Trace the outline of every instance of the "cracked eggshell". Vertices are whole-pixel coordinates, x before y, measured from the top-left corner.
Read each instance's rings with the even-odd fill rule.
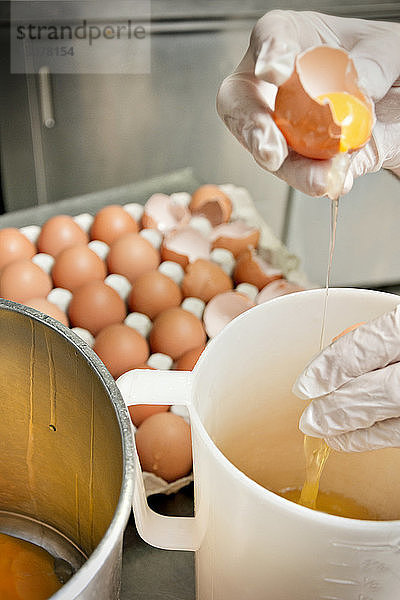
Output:
[[[340,152],[340,142],[342,127],[334,118],[330,102],[316,99],[323,94],[335,92],[346,92],[357,98],[366,108],[371,117],[370,125],[366,124],[366,136],[364,141],[356,147],[360,147],[368,141],[374,123],[373,108],[372,102],[364,95],[358,86],[358,77],[353,62],[347,52],[341,49],[324,46],[319,46],[305,51],[297,56],[293,73],[288,80],[279,87],[276,95],[274,117],[276,123],[288,142],[289,146],[303,156],[315,159],[330,159]]]
[[[211,235],[212,248],[223,248],[229,250],[235,258],[245,250],[251,247],[253,248],[257,247],[260,236],[260,230],[256,227],[250,226],[240,219],[231,223],[223,224],[215,227]]]
[[[142,224],[143,228],[147,228],[156,229],[163,233],[165,233],[179,226],[186,225],[190,219],[190,213],[186,207],[178,203],[165,194],[157,193],[151,196],[144,205],[144,211],[142,217]]]
[[[241,253],[237,260],[233,276],[236,284],[245,283],[249,283],[256,286],[260,290],[273,281],[283,277],[282,271],[273,267],[266,261],[256,254],[254,250],[248,249]]]
[[[222,223],[225,223],[229,221],[232,211],[232,203],[229,197],[216,185],[207,184],[200,187],[193,193],[189,207],[192,214],[206,217],[214,227]]]
[[[123,235],[129,233],[137,233],[139,230],[139,223],[120,205],[108,205],[99,210],[95,216],[90,231],[90,236],[91,240],[99,240],[109,245],[119,238]]]
[[[206,306],[203,317],[203,322],[207,333],[210,338],[214,337],[231,321],[236,317],[247,310],[255,306],[253,302],[246,296],[236,291],[220,293],[212,299]]]
[[[280,296],[305,290],[305,288],[297,284],[290,282],[285,279],[280,279],[270,283],[263,288],[259,293],[256,298],[256,304],[261,304],[267,301]]]
[[[182,291],[184,297],[196,297],[206,302],[219,293],[233,289],[233,284],[231,279],[221,267],[212,261],[203,259],[197,259],[196,261],[188,265],[181,285]]]
[[[198,231],[188,226],[185,226],[168,233],[164,238],[161,248],[161,254],[162,260],[175,262],[181,265],[185,269],[189,263],[191,263],[200,258],[208,259],[210,254],[210,243],[208,239]]]

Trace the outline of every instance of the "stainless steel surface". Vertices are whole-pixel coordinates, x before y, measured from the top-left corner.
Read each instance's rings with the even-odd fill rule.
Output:
[[[0,486],[0,507],[2,511],[19,514],[36,520],[56,529],[74,543],[89,558],[76,574],[54,597],[60,600],[87,599],[111,600],[118,597],[120,579],[123,532],[130,512],[132,491],[132,437],[128,414],[112,378],[93,351],[69,330],[49,317],[41,316],[37,311],[6,300],[0,300],[0,391],[2,399],[0,481],[8,483]]]
[[[41,105],[42,122],[45,127],[51,129],[55,124],[53,105],[52,97],[51,82],[51,74],[49,68],[44,66],[39,69],[39,89]]]

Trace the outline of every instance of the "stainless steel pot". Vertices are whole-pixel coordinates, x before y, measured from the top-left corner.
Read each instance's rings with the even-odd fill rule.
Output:
[[[0,300],[0,524],[0,531],[11,531],[24,538],[40,544],[59,557],[61,565],[71,565],[76,572],[51,599],[56,600],[111,600],[119,597],[123,533],[130,513],[133,488],[133,442],[129,416],[113,379],[93,351],[66,327],[34,310],[6,300]]]

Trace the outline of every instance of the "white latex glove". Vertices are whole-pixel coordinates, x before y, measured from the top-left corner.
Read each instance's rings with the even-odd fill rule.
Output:
[[[300,397],[312,401],[301,415],[300,428],[307,435],[324,438],[329,446],[336,450],[347,451],[363,451],[387,447],[400,447],[400,305],[395,309],[365,324],[339,338],[314,358],[297,380],[293,389],[294,393]]]
[[[374,101],[377,119],[371,140],[361,149],[352,153],[352,161],[345,180],[342,193],[347,193],[351,188],[355,178],[365,173],[377,171],[382,167],[389,169],[400,176],[400,24],[335,17],[312,12],[302,12],[273,10],[258,21],[253,30],[248,50],[235,72],[223,81],[217,96],[217,110],[224,122],[245,148],[251,152],[258,164],[270,171],[294,187],[312,196],[322,196],[326,194],[328,173],[331,161],[318,161],[303,157],[288,148],[284,137],[272,119],[277,87],[289,77],[293,70],[295,58],[298,53],[310,47],[324,44],[344,49],[350,53],[359,75],[359,83],[364,92]]]

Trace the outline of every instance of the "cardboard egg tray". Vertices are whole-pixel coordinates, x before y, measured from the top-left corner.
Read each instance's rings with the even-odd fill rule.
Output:
[[[286,279],[306,288],[310,286],[304,273],[300,270],[298,258],[289,252],[279,239],[274,235],[269,227],[258,213],[248,191],[243,188],[230,184],[219,185],[232,201],[232,210],[231,221],[239,219],[245,221],[247,225],[257,227],[260,232],[260,237],[257,252],[259,256],[276,268],[280,269]],[[193,479],[191,475],[169,483],[151,473],[144,472],[144,478],[147,495],[158,493],[173,493],[189,483]],[[109,274],[104,282],[112,287],[126,300],[131,287],[129,281],[119,275]],[[66,312],[72,295],[70,291],[54,287],[47,298]],[[151,325],[147,317],[138,325],[140,319],[129,313],[124,323],[137,329],[142,335],[149,336]],[[154,354],[149,357],[149,364],[156,368],[173,368],[173,362],[171,358],[165,355]],[[74,216],[75,221],[85,230],[89,232],[95,212],[91,213],[82,213]],[[121,202],[125,209],[139,221],[144,208],[139,203]],[[40,225],[28,225],[21,227],[21,231],[35,243],[41,230]],[[43,254],[40,259],[35,262],[50,274],[54,258]],[[89,332],[78,328],[71,329],[85,341],[93,347],[94,339]],[[176,201],[188,206],[191,195],[185,191],[175,193]],[[172,411],[187,419],[186,409],[179,407],[172,407]],[[202,308],[194,303],[196,316],[201,318]],[[190,304],[184,301],[183,306],[186,310],[191,310]],[[155,239],[154,244],[160,244],[160,239]],[[96,252],[95,245],[91,248]],[[244,287],[242,292],[246,293]]]

